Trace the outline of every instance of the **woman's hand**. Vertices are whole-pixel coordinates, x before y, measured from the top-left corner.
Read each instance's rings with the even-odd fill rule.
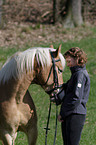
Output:
[[[64,120],[63,121],[61,115],[58,115],[58,120],[59,122],[63,122]]]

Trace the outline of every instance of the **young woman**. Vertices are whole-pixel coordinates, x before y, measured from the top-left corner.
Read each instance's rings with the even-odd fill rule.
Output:
[[[64,145],[79,145],[81,134],[84,124],[86,116],[86,104],[88,100],[89,93],[90,87],[90,81],[89,76],[86,69],[85,64],[87,62],[87,58],[85,52],[78,48],[79,47],[75,47],[70,49],[64,54],[65,60],[66,58],[67,66],[70,68],[71,72],[71,78],[64,84],[65,96],[61,105],[60,116],[59,114],[58,119],[61,123],[63,140]]]

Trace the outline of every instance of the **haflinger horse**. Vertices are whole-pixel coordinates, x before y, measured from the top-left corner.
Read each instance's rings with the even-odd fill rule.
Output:
[[[53,73],[53,67],[52,60],[51,53],[52,54],[54,58],[54,60],[59,60],[55,63],[58,79],[58,83],[61,84],[63,83],[62,74],[62,72],[65,66],[65,60],[63,56],[60,51],[61,51],[61,45],[57,50],[52,48],[40,48],[40,47],[28,49],[22,52],[18,52],[16,53],[7,60],[0,71],[0,138],[2,141],[4,145],[14,145],[14,142],[16,138],[17,132],[17,131],[21,131],[25,133],[27,135],[28,139],[28,144],[31,145],[36,145],[37,135],[38,134],[37,127],[37,118],[36,109],[33,101],[28,89],[29,86],[34,83],[40,85],[46,92],[49,91],[54,88]]]

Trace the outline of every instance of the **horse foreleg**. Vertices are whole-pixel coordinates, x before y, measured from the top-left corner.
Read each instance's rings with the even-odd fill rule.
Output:
[[[31,145],[36,145],[37,135],[38,133],[37,129],[37,125],[35,125],[35,126],[29,129],[28,132],[27,137],[28,135],[28,144]]]
[[[3,145],[12,145],[12,137],[7,133],[2,137]]]
[[[9,135],[11,134],[5,133],[3,137],[2,136],[3,145],[14,145],[14,142],[16,138],[17,134],[18,133],[15,133],[13,138]]]

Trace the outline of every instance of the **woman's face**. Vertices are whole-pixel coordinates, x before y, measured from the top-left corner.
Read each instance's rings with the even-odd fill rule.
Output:
[[[73,67],[78,65],[77,62],[78,61],[74,58],[70,56],[69,55],[66,59],[67,65],[69,67]]]

